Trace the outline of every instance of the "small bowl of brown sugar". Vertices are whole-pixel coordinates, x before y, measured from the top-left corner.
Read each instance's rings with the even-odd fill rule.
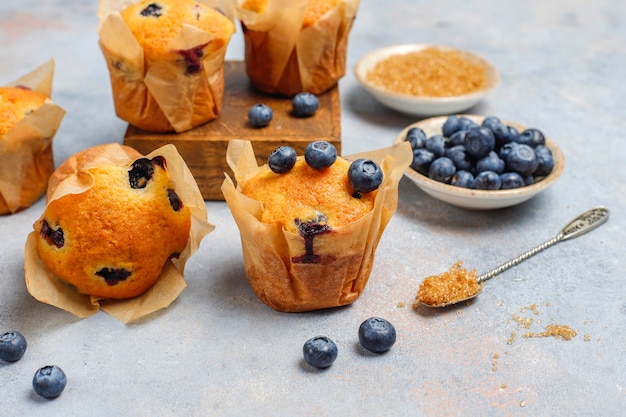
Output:
[[[496,69],[488,62],[475,54],[455,48],[422,44],[407,44],[387,47],[373,51],[359,59],[354,68],[355,76],[364,89],[385,105],[399,112],[417,116],[434,116],[461,112],[474,106],[488,94],[498,83],[499,75]]]

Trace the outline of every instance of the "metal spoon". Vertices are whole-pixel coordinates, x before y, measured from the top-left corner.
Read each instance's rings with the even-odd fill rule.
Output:
[[[435,305],[423,303],[418,300],[419,304],[433,308],[443,307],[472,299],[482,292],[484,282],[516,265],[559,242],[574,238],[582,235],[596,228],[606,222],[609,216],[609,210],[603,207],[597,207],[583,213],[573,220],[562,229],[558,235],[511,260],[486,273],[480,275],[475,279],[480,286],[480,290],[471,296]]]

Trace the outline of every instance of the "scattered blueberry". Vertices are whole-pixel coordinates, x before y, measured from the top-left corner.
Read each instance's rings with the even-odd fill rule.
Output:
[[[316,112],[319,107],[319,100],[317,96],[311,93],[307,92],[302,92],[297,94],[296,94],[292,100],[292,112],[294,116],[301,117],[310,117]]]
[[[425,149],[433,153],[437,159],[438,157],[444,156],[445,148],[445,138],[441,135],[435,135],[426,139],[425,144]]]
[[[379,165],[374,161],[367,159],[358,159],[351,163],[348,172],[348,177],[350,185],[355,191],[354,196],[358,198],[361,193],[368,193],[379,188],[383,180],[383,172]]]
[[[16,331],[8,331],[0,334],[0,359],[10,362],[15,362],[22,358],[27,348],[27,342],[23,335]]]
[[[500,175],[501,185],[501,189],[510,189],[517,188],[525,186],[525,182],[521,175],[515,172],[507,172]]]
[[[464,144],[466,151],[472,156],[476,158],[481,158],[488,155],[490,151],[494,150],[495,146],[495,139],[492,131],[485,127],[475,127],[469,129],[465,135]]]
[[[513,147],[506,157],[505,161],[507,170],[519,173],[520,175],[525,176],[533,174],[537,168],[539,163],[537,156],[535,153],[534,149],[527,145],[521,144]]]
[[[533,173],[534,176],[544,176],[549,174],[552,170],[554,166],[554,162],[552,153],[549,148],[544,145],[538,145],[535,149],[535,153],[538,160],[538,164],[537,168]]]
[[[336,344],[329,338],[325,336],[317,336],[306,341],[303,347],[303,352],[304,360],[310,365],[316,368],[326,368],[332,365],[338,356],[338,350]]]
[[[476,163],[476,172],[491,171],[495,172],[498,174],[502,174],[505,169],[505,162],[498,155],[495,151],[490,151],[488,155],[480,159]]]
[[[474,182],[474,188],[481,190],[499,190],[501,187],[501,180],[499,174],[491,171],[483,171],[476,176]]]
[[[362,346],[368,350],[376,353],[380,353],[388,351],[396,341],[396,331],[393,325],[385,319],[377,317],[372,317],[364,321],[360,326],[358,332],[359,341]]]
[[[308,144],[304,156],[306,161],[309,166],[315,169],[324,169],[330,167],[335,161],[337,157],[337,152],[335,147],[330,142],[324,141],[316,141]]]
[[[273,113],[270,107],[264,104],[255,104],[249,109],[248,116],[249,121],[253,127],[264,127],[268,125],[272,119]]]
[[[456,186],[470,189],[474,188],[474,181],[475,183],[474,177],[470,171],[460,170],[455,173],[450,182],[450,184]]]
[[[67,383],[67,379],[65,374],[61,368],[55,365],[50,366],[46,366],[39,369],[34,375],[32,383],[33,388],[36,393],[46,398],[54,398],[59,396],[65,388]]]
[[[407,141],[411,144],[412,149],[419,149],[424,148],[426,139],[427,139],[426,135],[422,129],[417,127],[411,127],[407,132],[405,139]]]
[[[453,161],[447,157],[441,157],[434,160],[431,164],[429,168],[428,175],[431,179],[442,182],[448,183],[456,171],[456,168]]]
[[[280,146],[271,153],[268,159],[268,164],[270,169],[275,173],[283,173],[287,172],[292,169],[296,162],[297,156],[295,149],[289,146]]]

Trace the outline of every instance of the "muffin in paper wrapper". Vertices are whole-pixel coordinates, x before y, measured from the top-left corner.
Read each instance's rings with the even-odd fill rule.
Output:
[[[318,95],[334,87],[345,74],[348,39],[359,5],[359,0],[339,0],[333,8],[310,26],[303,28],[302,25],[308,0],[268,0],[267,7],[263,12],[257,13],[244,7],[245,0],[237,0],[237,15],[241,23],[245,44],[245,65],[247,74],[251,81],[258,89],[267,93],[291,96],[301,92],[308,92]]]
[[[355,301],[363,291],[369,278],[373,265],[376,248],[384,230],[397,207],[398,183],[412,159],[410,145],[403,143],[385,149],[344,157],[349,160],[360,158],[372,159],[380,164],[384,174],[384,178],[376,196],[373,209],[361,219],[341,227],[335,227],[331,233],[317,235],[314,240],[314,251],[320,261],[316,263],[297,262],[306,253],[305,240],[301,235],[287,231],[279,224],[262,223],[263,204],[240,193],[243,185],[263,168],[258,166],[250,142],[241,140],[231,140],[227,152],[227,161],[233,171],[237,186],[227,174],[222,186],[223,194],[240,231],[246,276],[255,294],[270,307],[280,312],[301,312],[347,305]]]
[[[167,162],[168,173],[181,199],[191,212],[191,223],[187,245],[178,258],[172,258],[166,262],[156,283],[141,295],[123,300],[110,300],[79,293],[76,288],[62,280],[47,269],[39,257],[36,246],[37,233],[34,231],[29,234],[25,247],[25,278],[28,291],[37,300],[65,310],[81,318],[89,317],[101,309],[124,323],[131,322],[170,305],[186,287],[184,279],[184,268],[187,261],[197,250],[204,236],[214,230],[214,226],[208,222],[206,206],[194,178],[180,155],[173,145],[166,145],[145,156],[150,159],[156,156],[163,156]],[[125,167],[142,155],[131,147],[117,144],[106,144],[87,149],[71,157],[57,169],[51,178],[47,192],[47,204],[68,194],[80,194],[89,189],[94,181],[88,170],[103,164],[112,164]]]
[[[0,157],[2,161],[0,165],[0,215],[10,214],[31,206],[45,193],[49,178],[54,170],[54,163],[52,142],[65,114],[63,109],[48,99],[37,109],[20,120],[0,138]],[[8,84],[7,87],[27,88],[38,92],[50,98],[52,91],[52,82],[54,70],[54,61],[50,60],[22,77]]]
[[[224,61],[230,34],[227,39],[217,39],[213,34],[186,23],[167,48],[172,52],[149,64],[144,58],[144,50],[134,36],[120,13],[137,0],[100,0],[98,14],[100,19],[99,34],[99,44],[108,66],[115,110],[118,117],[139,128],[155,132],[183,132],[217,118],[221,109],[224,90]],[[234,9],[228,0],[197,0],[195,1],[219,10],[232,21],[234,17]],[[187,73],[184,52],[191,52],[204,47],[210,48],[206,54],[197,58],[201,62],[192,74]]]

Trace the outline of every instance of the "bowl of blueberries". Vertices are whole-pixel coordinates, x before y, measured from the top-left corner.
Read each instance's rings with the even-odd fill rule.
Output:
[[[487,210],[508,207],[527,201],[556,182],[564,170],[565,162],[563,154],[556,144],[546,137],[541,130],[524,126],[492,116],[465,115],[461,114],[429,118],[407,126],[396,138],[395,143],[409,141],[413,152],[413,162],[405,174],[421,189],[428,194],[449,204],[466,209]]]

